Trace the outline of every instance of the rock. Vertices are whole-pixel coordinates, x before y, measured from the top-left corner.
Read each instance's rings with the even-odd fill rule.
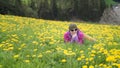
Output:
[[[120,25],[120,4],[116,5],[115,5],[109,8],[105,9],[100,21],[100,23],[101,23],[111,24]]]

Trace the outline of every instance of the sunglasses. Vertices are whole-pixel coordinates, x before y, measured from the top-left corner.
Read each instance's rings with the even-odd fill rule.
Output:
[[[72,31],[77,31],[77,29],[73,29],[75,30],[69,30]]]

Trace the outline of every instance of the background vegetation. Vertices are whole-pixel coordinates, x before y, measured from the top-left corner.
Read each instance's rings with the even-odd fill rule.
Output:
[[[112,5],[117,3],[111,0],[0,0],[0,13],[3,14],[8,14],[24,16],[30,17],[41,18],[47,19],[60,20],[72,20],[77,19],[85,21],[99,21],[101,16],[102,16],[104,9],[111,6]]]

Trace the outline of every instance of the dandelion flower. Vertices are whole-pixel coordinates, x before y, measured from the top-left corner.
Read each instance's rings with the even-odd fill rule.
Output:
[[[87,65],[83,65],[85,66],[82,66],[82,68],[87,68]]]
[[[94,66],[90,65],[89,68],[94,68]]]
[[[29,63],[31,61],[29,60],[24,60],[24,62]]]
[[[66,62],[66,59],[62,59],[61,62],[64,62],[62,63]]]
[[[39,58],[43,58],[41,57],[44,55],[40,54],[38,56]]]
[[[12,57],[17,58],[19,57],[19,55],[15,55]]]

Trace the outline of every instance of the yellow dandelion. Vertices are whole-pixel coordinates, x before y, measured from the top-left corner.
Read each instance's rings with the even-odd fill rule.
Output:
[[[78,61],[82,60],[81,57],[78,57],[77,59]]]
[[[96,53],[96,51],[94,50],[90,51],[93,53]]]
[[[61,62],[64,62],[62,63],[66,62],[66,59],[62,59]]]
[[[24,62],[29,63],[31,61],[29,60],[24,60]]]
[[[88,61],[90,59],[86,58],[85,60]]]
[[[117,67],[120,68],[120,64],[117,64]]]
[[[39,49],[35,49],[32,51],[37,51]]]
[[[51,53],[51,51],[49,50],[47,50],[46,53]]]
[[[36,57],[36,55],[32,55],[32,57]]]
[[[41,57],[44,55],[40,54],[38,56],[39,58],[43,58]]]
[[[17,37],[17,34],[13,34],[12,37]]]
[[[36,41],[31,42],[36,45],[38,45],[38,42]]]
[[[26,34],[22,34],[22,36],[28,36]]]
[[[49,42],[50,45],[51,43],[51,45],[55,43],[53,42]]]
[[[80,53],[83,53],[85,51],[81,50]]]
[[[94,66],[92,65],[90,65],[89,68],[94,68]]]
[[[101,67],[104,65],[102,63],[98,65]]]
[[[23,48],[18,48],[18,50],[21,50]]]
[[[8,50],[13,50],[15,48],[13,47],[9,47]]]
[[[30,57],[30,55],[26,55],[26,57]]]
[[[0,47],[4,46],[2,45],[4,44],[0,44]]]
[[[81,67],[83,68],[87,68],[89,66],[85,65],[83,66]]]
[[[2,30],[2,32],[5,32],[7,30]]]
[[[18,40],[14,38],[10,39],[14,42],[18,42]]]
[[[110,67],[105,64],[104,63],[103,68],[113,68],[111,67]]]
[[[26,45],[24,42],[21,46],[21,47],[25,47]]]
[[[86,57],[84,56],[83,54],[81,57],[82,59]]]
[[[14,55],[13,58],[15,58],[15,59],[19,57],[19,55]]]
[[[90,63],[88,62],[87,60],[86,64]]]
[[[89,61],[92,61],[93,59],[93,57],[91,57],[90,56]]]
[[[106,61],[111,62],[115,62],[116,60],[114,56],[108,56],[106,59]]]
[[[66,50],[64,50],[64,54],[67,54],[69,52]]]
[[[96,55],[94,54],[89,55],[92,57],[93,57]]]

